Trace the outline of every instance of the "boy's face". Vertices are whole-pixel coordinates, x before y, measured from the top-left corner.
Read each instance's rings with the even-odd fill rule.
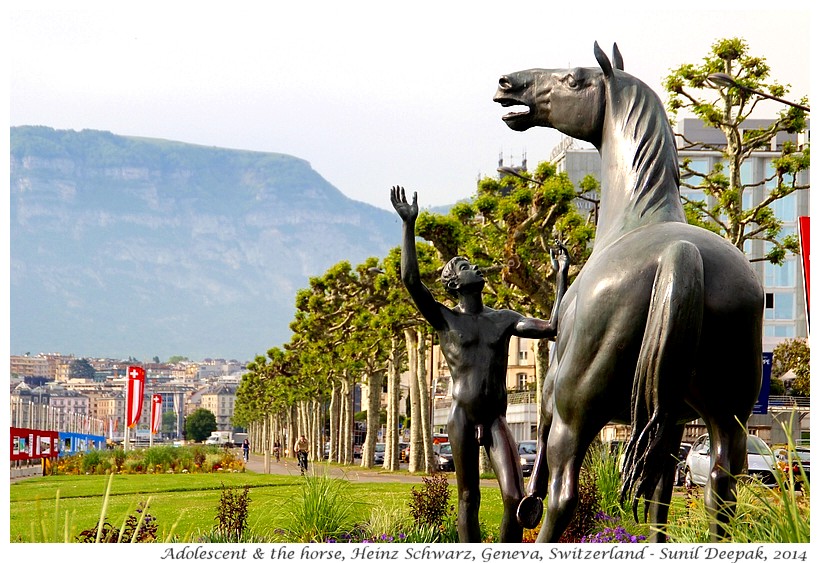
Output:
[[[457,290],[460,291],[476,288],[480,291],[483,287],[485,282],[482,274],[477,266],[471,264],[466,260],[460,260],[455,264],[455,268],[457,275]]]

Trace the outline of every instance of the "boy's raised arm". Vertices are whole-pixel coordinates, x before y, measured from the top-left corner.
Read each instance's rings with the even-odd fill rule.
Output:
[[[401,278],[418,309],[428,322],[437,330],[442,329],[445,325],[441,310],[441,306],[421,280],[415,243],[415,224],[418,214],[417,193],[413,194],[412,204],[407,202],[404,187],[394,186],[391,190],[391,202],[403,222],[403,230],[401,252]]]
[[[550,252],[553,267],[556,272],[556,297],[549,322],[532,318],[523,318],[515,325],[515,335],[528,338],[543,338],[554,339],[557,334],[557,327],[560,305],[567,288],[569,261],[568,250],[559,242],[556,256],[552,248]]]

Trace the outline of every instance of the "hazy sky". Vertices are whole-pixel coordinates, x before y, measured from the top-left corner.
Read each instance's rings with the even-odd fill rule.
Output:
[[[531,67],[594,66],[593,41],[597,40],[608,53],[617,41],[628,71],[659,91],[662,78],[681,63],[699,63],[716,39],[740,36],[748,41],[752,54],[765,57],[779,82],[792,84],[791,99],[810,94],[808,2],[788,2],[788,9],[777,3],[683,2],[680,10],[636,9],[623,2],[563,2],[563,9],[548,1],[460,2],[320,2],[305,0],[294,2],[35,2],[15,2],[9,13],[10,125],[43,125],[63,129],[102,129],[118,134],[170,139],[203,145],[284,153],[307,159],[320,174],[351,198],[389,209],[388,187],[396,183],[418,191],[422,206],[449,203],[472,194],[477,176],[494,174],[500,152],[517,165],[525,151],[531,165],[546,159],[559,137],[554,131],[540,128],[523,133],[511,132],[499,119],[505,110],[491,101],[500,75]],[[746,8],[707,12],[702,6],[725,7],[732,4]]]

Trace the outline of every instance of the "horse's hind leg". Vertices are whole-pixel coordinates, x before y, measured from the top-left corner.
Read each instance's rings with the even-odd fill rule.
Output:
[[[709,430],[713,464],[704,494],[704,501],[709,518],[710,535],[713,542],[729,537],[728,525],[735,512],[736,496],[736,476],[742,472],[746,458],[746,429],[736,420],[727,419],[719,421],[706,420]]]
[[[677,456],[684,429],[684,425],[678,425],[669,435],[669,443],[674,445],[674,457],[670,451],[665,461],[659,481],[649,502],[650,542],[657,543],[663,543],[667,541],[666,528],[676,472]]]

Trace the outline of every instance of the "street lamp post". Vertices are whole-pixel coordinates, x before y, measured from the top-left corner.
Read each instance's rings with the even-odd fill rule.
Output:
[[[729,75],[725,73],[712,73],[707,76],[707,81],[715,87],[734,87],[756,95],[782,103],[802,110],[806,112],[810,112],[810,108],[806,106],[792,102],[783,99],[766,93],[743,85],[739,83]]]

